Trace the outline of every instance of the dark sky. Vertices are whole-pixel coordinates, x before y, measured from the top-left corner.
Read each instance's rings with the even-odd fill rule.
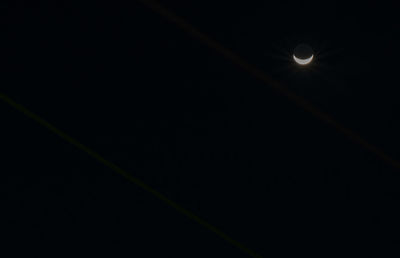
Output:
[[[0,4],[1,52],[1,93],[5,94],[114,163],[262,256],[269,257],[310,256],[326,257],[349,256],[396,257],[396,240],[391,236],[399,230],[400,171],[289,100],[180,28],[135,0],[126,3],[115,1],[20,1],[6,1]],[[361,4],[335,1],[160,1],[161,4],[265,73],[394,158],[400,161],[399,76],[400,23],[395,2],[365,1]],[[245,253],[138,187],[5,103],[0,102],[1,131],[1,231],[7,240],[4,244],[32,257],[68,255],[94,257],[106,254],[112,257],[247,257]],[[300,43],[308,43],[317,53],[314,64],[302,70],[291,61],[292,50]]]

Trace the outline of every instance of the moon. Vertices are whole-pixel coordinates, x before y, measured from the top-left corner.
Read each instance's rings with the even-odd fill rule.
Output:
[[[314,52],[310,46],[306,44],[300,44],[294,49],[293,58],[297,64],[302,65],[306,65],[311,63],[314,57]]]
[[[304,59],[299,58],[294,55],[293,56],[293,57],[296,63],[300,64],[301,65],[306,65],[310,63],[311,63],[311,62],[313,59],[314,55],[311,55],[311,57]]]

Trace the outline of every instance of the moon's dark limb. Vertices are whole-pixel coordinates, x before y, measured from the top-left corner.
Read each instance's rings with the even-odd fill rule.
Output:
[[[306,59],[311,57],[314,53],[314,52],[310,46],[306,44],[299,44],[294,50],[294,54],[297,58],[302,59]]]

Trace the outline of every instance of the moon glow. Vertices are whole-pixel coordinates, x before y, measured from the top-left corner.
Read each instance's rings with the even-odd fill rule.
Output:
[[[293,57],[296,63],[300,64],[301,65],[306,65],[310,63],[313,59],[314,55],[311,55],[311,57],[305,59],[297,58],[294,54]]]

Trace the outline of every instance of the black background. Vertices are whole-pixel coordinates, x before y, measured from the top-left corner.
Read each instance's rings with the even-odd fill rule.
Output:
[[[398,218],[400,172],[353,142],[230,62],[204,44],[139,2],[97,1],[11,1],[1,3],[1,91],[170,198],[263,256],[285,257],[289,255],[329,257],[346,256],[396,257]],[[394,2],[365,1],[361,4],[335,1],[159,1],[165,6],[205,33],[265,72],[395,158],[400,160],[399,145],[400,113],[398,71],[399,23]],[[132,257],[247,257],[244,253],[110,170],[6,104],[1,102],[1,195],[2,233],[14,252],[28,253],[32,256],[53,255]],[[291,52],[296,45],[304,42],[310,44],[318,54],[310,68],[301,69],[291,61]]]

